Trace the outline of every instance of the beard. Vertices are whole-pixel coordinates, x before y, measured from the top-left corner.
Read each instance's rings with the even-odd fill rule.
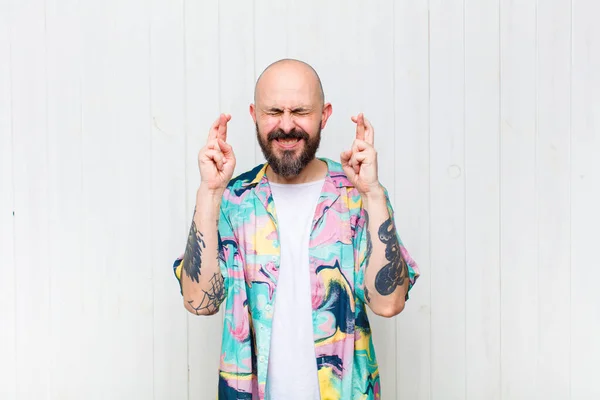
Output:
[[[257,139],[266,160],[275,173],[285,178],[289,178],[297,176],[315,157],[321,141],[321,125],[319,122],[319,128],[316,135],[312,138],[302,129],[294,129],[287,133],[283,132],[283,130],[279,129],[268,134],[266,139],[263,139],[256,123],[256,129]],[[273,146],[273,141],[279,139],[293,139],[304,140],[304,145],[300,153],[296,155],[297,150],[279,150],[282,154],[278,157]]]

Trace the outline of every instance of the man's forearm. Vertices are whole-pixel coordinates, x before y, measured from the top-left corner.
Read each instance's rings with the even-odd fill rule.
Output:
[[[186,309],[191,312],[198,315],[210,315],[216,313],[224,295],[223,278],[221,274],[218,259],[218,229],[220,198],[218,194],[210,193],[201,186],[197,192],[195,210],[189,233],[183,261],[183,269],[181,275],[182,292]]]
[[[383,188],[363,196],[363,202],[366,220],[364,225],[367,230],[367,251],[365,263],[365,299],[370,307],[376,314],[388,317],[394,316],[401,312],[404,307],[405,298],[408,288],[408,268],[406,262],[402,256],[394,222],[389,213]]]

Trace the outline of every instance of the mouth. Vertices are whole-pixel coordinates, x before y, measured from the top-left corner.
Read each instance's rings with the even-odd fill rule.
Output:
[[[280,139],[275,139],[274,142],[276,142],[278,146],[279,147],[285,150],[291,150],[295,148],[299,145],[302,140],[303,139],[293,138],[282,138]]]

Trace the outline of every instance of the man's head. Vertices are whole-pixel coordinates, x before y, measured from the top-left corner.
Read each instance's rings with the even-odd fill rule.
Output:
[[[320,143],[320,134],[332,111],[331,105],[324,102],[324,95],[320,79],[315,70],[305,62],[289,59],[282,59],[268,66],[257,80],[254,96],[254,104],[250,104],[250,112],[256,126],[257,138],[265,158],[275,173],[283,177],[288,178],[298,175],[315,156]]]

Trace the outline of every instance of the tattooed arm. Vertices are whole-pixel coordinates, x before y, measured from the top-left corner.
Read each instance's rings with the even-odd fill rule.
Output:
[[[196,206],[188,237],[180,274],[180,279],[185,308],[190,312],[197,315],[212,315],[218,312],[220,305],[224,298],[224,279],[221,273],[218,258],[218,225],[220,201],[221,197],[201,188],[197,191]]]
[[[227,114],[221,114],[210,128],[206,145],[200,151],[198,155],[198,163],[201,179],[201,184],[196,196],[196,205],[183,259],[178,259],[174,266],[176,275],[180,282],[185,308],[192,313],[199,315],[211,315],[217,313],[220,305],[225,297],[224,280],[220,267],[220,248],[218,226],[220,215],[220,205],[222,196],[235,168],[236,161],[232,146],[226,143],[227,135],[227,124],[232,117]]]
[[[402,246],[393,221],[393,214],[386,191],[379,182],[377,156],[374,146],[374,128],[361,112],[358,116],[350,118],[356,123],[356,136],[351,149],[341,153],[340,160],[345,174],[361,196],[363,205],[363,223],[359,237],[359,243],[356,247],[359,272],[355,278],[355,290],[357,297],[368,304],[374,313],[382,316],[389,317],[399,314],[403,309],[409,291],[419,275],[417,266]]]
[[[387,202],[384,190],[379,190],[371,192],[363,197],[363,202],[365,214],[365,226],[367,238],[367,248],[366,253],[364,286],[365,300],[374,313],[386,317],[391,317],[397,315],[403,310],[409,285],[408,266],[401,253],[395,225],[387,207]]]

